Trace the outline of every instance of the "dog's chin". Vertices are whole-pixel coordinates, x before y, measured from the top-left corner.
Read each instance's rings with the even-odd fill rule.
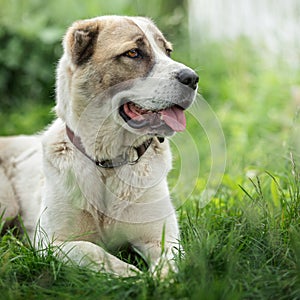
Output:
[[[139,106],[132,102],[126,102],[119,107],[119,114],[123,120],[128,126],[130,130],[140,134],[144,134],[163,137],[166,136],[172,136],[175,132],[184,130],[186,123],[184,113],[182,108],[177,105],[174,105],[166,108],[155,110],[148,110]]]

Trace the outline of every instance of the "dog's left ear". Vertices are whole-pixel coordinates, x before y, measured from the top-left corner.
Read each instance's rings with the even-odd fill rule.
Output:
[[[81,65],[87,61],[91,57],[94,52],[94,50],[99,32],[99,25],[91,22],[85,21],[78,21],[73,24],[69,29],[64,39],[64,46],[65,50],[71,57],[72,62],[76,65]]]

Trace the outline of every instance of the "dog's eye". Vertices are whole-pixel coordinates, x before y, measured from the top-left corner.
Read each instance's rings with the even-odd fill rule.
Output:
[[[173,50],[168,48],[167,47],[166,52],[167,56],[170,57],[171,57],[171,54]]]
[[[133,59],[142,57],[141,52],[137,49],[132,49],[128,51],[124,54],[124,55],[130,58],[134,58]]]

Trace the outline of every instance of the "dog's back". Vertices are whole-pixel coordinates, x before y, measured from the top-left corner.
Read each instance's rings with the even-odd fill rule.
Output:
[[[31,211],[39,209],[38,204],[31,200],[35,197],[35,191],[34,189],[37,185],[37,181],[41,179],[42,173],[41,165],[42,159],[41,143],[38,136],[23,136],[7,137],[1,137],[0,140],[0,213],[3,221],[9,222],[17,217],[17,215],[25,211],[29,211],[27,206],[23,211],[21,202],[19,202],[19,198],[27,195],[28,201],[24,202],[29,205],[33,204]]]

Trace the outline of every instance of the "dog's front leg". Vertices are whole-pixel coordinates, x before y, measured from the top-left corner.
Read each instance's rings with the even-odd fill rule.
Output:
[[[56,241],[54,244],[57,248],[56,252],[59,258],[66,262],[70,262],[83,267],[86,267],[95,271],[102,271],[111,273],[115,275],[126,277],[132,276],[136,276],[140,271],[135,267],[120,260],[116,257],[108,253],[104,249],[97,245],[90,242],[84,241],[78,241],[60,242]]]
[[[179,235],[178,228],[176,220],[174,215],[171,219],[171,223],[168,219],[166,223],[152,224],[145,225],[143,229],[146,234],[141,237],[140,239],[133,242],[133,245],[142,256],[144,258],[145,258],[149,266],[150,270],[155,276],[166,277],[170,271],[177,272],[176,262],[175,260],[179,253],[180,246],[179,241]],[[147,240],[144,238],[147,237]]]
[[[145,257],[149,265],[151,272],[155,275],[163,278],[167,276],[170,271],[177,272],[177,269],[175,261],[175,257],[178,252],[177,247],[172,244],[166,242],[163,247],[161,241],[152,241],[137,248]]]

